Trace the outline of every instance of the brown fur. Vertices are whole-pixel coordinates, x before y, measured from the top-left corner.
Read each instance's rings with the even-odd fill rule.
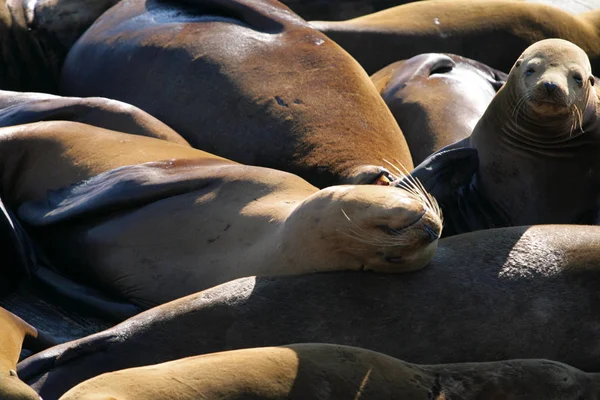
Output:
[[[549,223],[596,223],[600,196],[600,132],[597,119],[598,98],[589,61],[583,50],[568,42],[556,38],[535,43],[522,54],[511,71],[507,82],[491,103],[475,128],[469,142],[478,151],[479,163],[476,188],[494,208],[507,217],[509,225]]]
[[[588,374],[564,364],[543,360],[515,360],[492,363],[454,364],[430,366],[410,364],[379,353],[353,347],[323,344],[298,344],[289,346],[247,349],[193,357],[161,364],[115,372],[96,377],[77,386],[62,396],[60,400],[77,400],[122,399],[135,400],[156,399],[169,400],[224,399],[304,400],[351,399],[369,400],[398,399],[412,400],[453,399],[471,400],[484,399],[517,400],[551,398],[557,400],[578,400],[584,398],[595,398],[600,392],[600,378],[595,374]]]
[[[294,173],[319,187],[343,183],[372,183],[388,165],[384,160],[403,164],[409,171],[412,166],[409,150],[399,128],[362,68],[342,49],[276,0],[169,0],[125,0],[106,13],[82,36],[69,54],[62,76],[62,94],[81,96],[102,96],[121,100],[140,107],[175,129],[195,147],[245,164],[269,167]]]
[[[479,120],[498,89],[506,79],[506,74],[475,61],[451,54],[424,54],[391,64],[370,77],[397,121],[408,143],[414,164],[419,164],[427,157],[441,148],[468,137]]]
[[[331,187],[320,191],[297,176],[270,169],[246,166],[185,146],[156,139],[110,131],[75,122],[44,122],[0,129],[0,187],[4,203],[30,227],[29,231],[58,269],[106,288],[132,302],[146,306],[162,303],[239,277],[251,275],[296,274],[316,271],[344,269],[404,272],[424,267],[433,255],[441,228],[441,221],[434,202],[403,189],[368,185]]]
[[[552,6],[518,1],[478,0],[432,0],[403,5],[361,17],[341,22],[312,21],[311,24],[347,50],[370,74],[399,59],[406,59],[421,53],[432,52],[452,53],[473,59],[503,71],[509,70],[514,61],[525,48],[540,40],[548,38],[564,38],[582,47],[589,54],[594,69],[600,69],[600,36],[594,13],[583,14],[580,18]]]
[[[335,343],[372,349],[409,362],[430,364],[504,360],[514,358],[544,358],[563,362],[586,371],[600,372],[600,348],[591,344],[600,341],[600,327],[598,322],[600,271],[600,226],[550,226],[518,227],[476,232],[441,240],[437,252],[429,266],[415,273],[400,276],[343,272],[287,277],[251,277],[234,281],[150,310],[108,330],[37,355],[21,363],[19,371],[24,380],[39,390],[41,395],[58,397],[76,384],[105,372],[168,361],[188,356],[242,348],[312,342]]]

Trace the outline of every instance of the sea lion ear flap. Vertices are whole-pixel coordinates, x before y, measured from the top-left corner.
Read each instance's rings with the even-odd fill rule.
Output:
[[[444,148],[430,156],[421,163],[410,173],[411,177],[416,178],[421,182],[424,188],[440,202],[445,198],[455,193],[461,187],[469,184],[478,168],[478,154],[476,149],[466,147],[467,143],[466,139]],[[397,186],[403,187],[402,180]]]
[[[592,75],[590,75],[589,80],[591,86],[594,86],[595,84],[595,77]]]
[[[86,181],[80,182],[67,188],[48,193],[46,200],[26,202],[19,207],[17,215],[31,226],[43,226],[72,219],[78,217],[101,214],[144,205],[162,199],[202,188],[210,185],[215,179],[203,178],[192,165],[184,168],[179,168],[170,161],[149,163],[121,167],[98,175]]]

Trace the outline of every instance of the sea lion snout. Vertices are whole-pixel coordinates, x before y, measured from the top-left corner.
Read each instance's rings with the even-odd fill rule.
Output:
[[[542,83],[546,89],[548,93],[551,93],[555,91],[558,87],[558,85],[554,82],[550,81],[546,81]]]

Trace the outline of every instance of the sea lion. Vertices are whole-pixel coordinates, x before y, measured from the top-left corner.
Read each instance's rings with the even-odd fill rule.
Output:
[[[29,387],[18,378],[16,371],[16,367],[24,340],[26,340],[27,346],[37,351],[43,350],[55,344],[52,338],[40,332],[15,315],[0,307],[0,398],[4,400],[37,400],[41,399],[34,390]]]
[[[446,146],[468,137],[498,90],[506,82],[507,75],[476,61],[451,54],[430,53],[418,55],[407,60],[399,61],[384,68],[370,77],[397,121],[406,139],[415,165],[420,164],[428,156]]]
[[[292,174],[259,167],[245,166],[190,147],[151,138],[126,134],[73,122],[59,121],[28,124],[0,129],[0,192],[5,206],[12,212],[55,269],[105,289],[138,306],[149,307],[243,276],[304,273],[347,269],[404,272],[424,268],[435,251],[442,224],[435,202],[415,185],[400,189],[385,186],[349,185],[318,189]],[[35,264],[29,269],[42,280]],[[57,281],[54,287],[60,289],[63,284]]]
[[[58,397],[76,384],[105,372],[163,362],[189,356],[243,348],[312,342],[335,343],[371,349],[409,362],[430,364],[504,360],[514,358],[544,358],[563,362],[588,372],[600,372],[600,347],[594,345],[600,337],[600,325],[597,311],[600,306],[600,226],[549,226],[516,227],[474,232],[441,240],[435,256],[427,267],[417,272],[400,276],[341,272],[284,277],[250,277],[238,280],[156,307],[103,332],[51,349],[19,363],[19,375],[43,396]]]
[[[166,123],[188,140],[192,146],[244,164],[268,167],[295,173],[318,187],[347,183],[376,183],[383,172],[390,180],[387,161],[401,164],[409,171],[413,165],[406,142],[393,117],[362,68],[342,49],[276,0],[125,0],[106,12],[81,38],[69,53],[62,75],[61,94],[72,96],[101,96],[121,100],[137,106]]]
[[[325,344],[298,344],[281,347],[253,348],[192,357],[156,365],[130,369],[101,375],[80,384],[67,392],[60,400],[126,399],[133,400],[154,399],[171,400],[262,399],[266,400],[303,399],[353,399],[370,400],[393,399],[427,400],[458,399],[466,400],[487,399],[538,399],[575,400],[595,398],[600,394],[600,377],[596,374],[588,374],[564,364],[545,360],[513,360],[500,362],[439,365],[417,365],[407,363],[380,353],[354,347]]]
[[[536,43],[524,51],[511,70],[507,82],[498,92],[475,127],[470,137],[441,151],[412,171],[440,202],[445,215],[446,235],[494,227],[552,223],[598,224],[600,199],[600,131],[598,121],[598,96],[588,57],[582,49],[571,43],[560,39],[548,39]],[[477,152],[476,160],[455,167],[462,170],[463,180],[459,188],[446,188],[454,167],[447,167],[444,160],[446,150],[462,152]]]
[[[68,50],[84,31],[105,11],[119,0],[40,0],[36,1],[20,0],[0,0],[0,89],[24,91],[35,91],[56,93],[58,91],[60,71]]]
[[[150,115],[135,107],[118,101],[102,98],[68,98],[39,93],[25,93],[0,90],[0,127],[52,120],[65,120],[85,123],[99,127],[134,134],[158,138],[189,146],[182,137],[166,125]],[[23,270],[18,266],[25,262],[26,254],[19,254],[11,244],[10,232],[13,228],[9,222],[0,220],[0,225],[7,223],[4,229],[0,228],[0,252],[3,256],[3,261],[0,266],[0,293],[5,293],[14,289],[23,275]],[[22,239],[20,245],[24,245]]]
[[[479,0],[434,0],[415,2],[345,21],[310,21],[312,26],[324,33],[347,51],[371,74],[399,59],[406,59],[422,53],[435,52],[452,53],[476,60],[499,70],[508,71],[521,52],[530,45],[540,40],[550,38],[561,38],[572,42],[583,48],[589,55],[594,69],[600,69],[600,34],[591,14],[580,18],[552,6],[519,1]]]
[[[119,101],[103,98],[85,98],[63,97],[40,93],[25,93],[0,90],[0,127],[10,126],[45,121],[58,120],[78,122],[116,131],[157,138],[185,145],[189,145],[186,140],[162,122],[136,107]]]

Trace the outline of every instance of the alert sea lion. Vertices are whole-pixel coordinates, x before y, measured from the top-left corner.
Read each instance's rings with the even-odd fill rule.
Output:
[[[597,224],[599,220],[598,209],[600,202],[600,131],[598,121],[598,98],[589,61],[584,51],[572,43],[559,39],[547,39],[534,44],[524,51],[512,68],[506,83],[498,92],[479,121],[470,137],[450,147],[449,152],[477,152],[477,157],[472,163],[456,167],[467,177],[458,189],[448,189],[448,177],[454,168],[444,166],[445,149],[412,171],[437,198],[444,211],[446,223],[445,235],[495,227],[551,223],[570,223]],[[465,173],[472,167],[472,174]],[[443,160],[437,164],[436,157]],[[463,145],[470,149],[459,149]],[[438,183],[441,188],[433,189]]]
[[[312,342],[335,343],[367,348],[413,363],[431,364],[505,360],[515,358],[544,358],[559,361],[589,372],[600,372],[600,347],[596,346],[600,333],[597,309],[600,305],[600,226],[548,226],[516,227],[474,232],[441,240],[435,256],[427,267],[417,272],[400,276],[343,272],[284,277],[250,277],[238,280],[156,307],[103,332],[50,349],[21,362],[18,370],[22,378],[43,396],[57,397],[82,381],[106,372],[232,349]]]
[[[589,54],[593,69],[600,69],[600,25],[596,24],[591,14],[579,17],[548,5],[515,1],[481,0],[435,0],[410,3],[346,21],[310,21],[312,26],[324,33],[347,51],[371,74],[399,59],[406,59],[422,53],[435,52],[452,53],[476,60],[499,70],[508,71],[521,52],[530,45],[540,40],[550,38],[561,38],[572,42],[583,48]]]
[[[422,54],[406,60],[396,62],[384,68],[370,77],[397,121],[408,143],[415,166],[425,160],[428,156],[446,146],[468,137],[498,90],[506,82],[507,75],[476,61],[451,54]]]
[[[389,177],[385,160],[400,163],[409,171],[413,166],[409,150],[398,126],[368,77],[356,61],[334,43],[276,0],[125,0],[105,13],[81,38],[69,53],[62,75],[61,93],[70,96],[101,96],[121,100],[137,106],[166,123],[188,140],[193,147],[245,164],[268,167],[295,173],[318,187],[344,183],[373,183],[384,173]]]
[[[29,387],[18,378],[16,371],[16,367],[24,340],[29,347],[39,351],[47,348],[55,344],[52,339],[43,333],[38,331],[30,325],[15,315],[0,307],[0,398],[4,400],[37,400],[41,399],[34,390]]]
[[[162,122],[136,107],[119,101],[103,98],[85,98],[63,97],[41,93],[25,93],[0,90],[0,127],[19,125],[36,122],[57,120],[79,122],[107,129],[166,140],[184,145],[189,144],[182,137]]]
[[[54,269],[109,291],[123,299],[142,307],[153,306],[239,277],[253,275],[294,274],[341,269],[404,272],[424,267],[435,251],[442,225],[436,203],[416,186],[403,189],[372,185],[338,186],[319,190],[295,175],[265,168],[246,166],[189,147],[152,138],[130,135],[73,122],[58,121],[29,124],[0,129],[0,194],[5,205],[18,219]],[[29,268],[35,275],[38,267],[34,265]]]
[[[195,400],[200,397],[205,400],[227,399],[302,400],[353,399],[370,400],[393,399],[427,400],[460,399],[465,400],[488,399],[502,399],[506,400],[535,399],[576,400],[594,398],[600,394],[600,377],[596,374],[588,374],[564,364],[545,360],[513,360],[500,362],[438,365],[417,365],[407,363],[380,353],[354,347],[325,344],[297,344],[281,347],[253,348],[192,357],[155,365],[119,371],[98,376],[82,383],[67,392],[59,400],[129,399]]]
[[[0,0],[0,89],[24,91],[57,92],[61,68],[68,50],[84,31],[106,10],[119,1],[117,0],[41,0],[36,1],[22,0]]]

